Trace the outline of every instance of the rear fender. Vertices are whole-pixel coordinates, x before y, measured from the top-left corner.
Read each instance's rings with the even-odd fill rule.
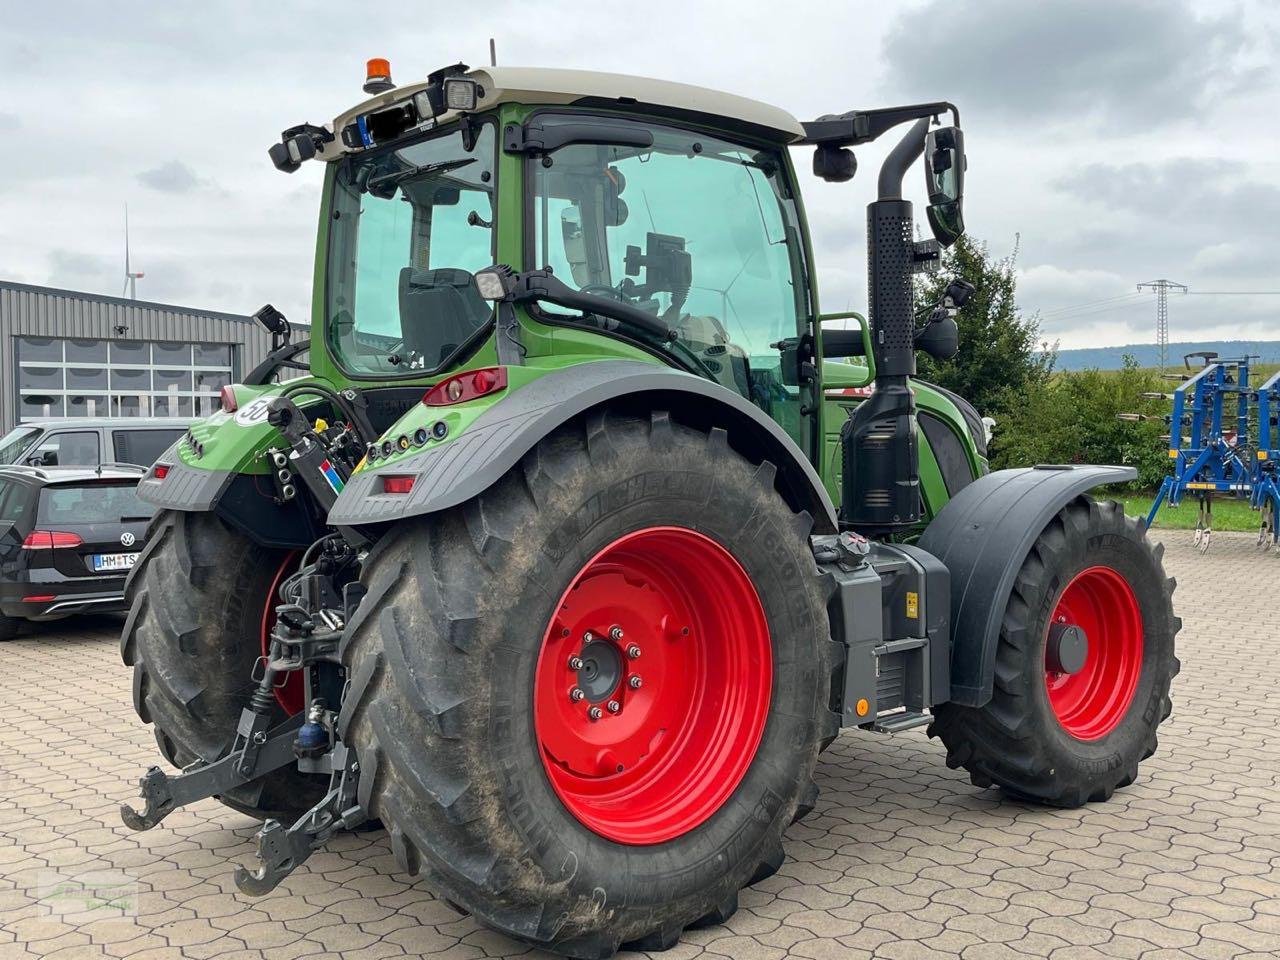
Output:
[[[929,524],[918,545],[942,560],[950,572],[952,645],[951,658],[951,703],[976,707],[985,704],[992,696],[996,653],[1002,619],[1013,588],[1014,579],[1030,549],[1050,520],[1072,500],[1097,486],[1134,480],[1138,476],[1134,468],[1109,466],[1041,466],[1030,468],[1003,470],[980,477],[957,494]]]
[[[720,427],[727,431],[730,445],[754,462],[771,461],[777,469],[777,487],[793,508],[811,513],[817,533],[836,532],[835,509],[815,470],[791,438],[760,409],[726,388],[698,377],[636,360],[603,360],[577,364],[538,377],[495,402],[452,438],[382,466],[366,465],[353,475],[329,513],[329,523],[336,526],[364,526],[442,511],[471,499],[492,485],[542,439],[563,424],[595,408],[619,406],[636,413],[657,410],[670,411],[674,419],[704,429]],[[416,477],[408,494],[384,494],[382,474]]]

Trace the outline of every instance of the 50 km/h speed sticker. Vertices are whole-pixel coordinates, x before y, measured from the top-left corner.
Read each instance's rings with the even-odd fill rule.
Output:
[[[268,406],[273,397],[259,397],[237,411],[234,416],[235,423],[248,427],[265,421],[268,413]]]

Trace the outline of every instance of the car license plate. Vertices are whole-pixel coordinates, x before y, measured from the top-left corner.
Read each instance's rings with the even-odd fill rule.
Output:
[[[133,567],[139,557],[139,553],[117,553],[119,554],[92,555],[92,568],[97,572],[127,570]]]

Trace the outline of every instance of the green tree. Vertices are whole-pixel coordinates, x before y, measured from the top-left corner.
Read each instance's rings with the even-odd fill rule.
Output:
[[[960,350],[954,359],[939,362],[920,353],[918,363],[920,376],[964,396],[984,415],[998,416],[1008,408],[1024,403],[1029,393],[1047,384],[1054,364],[1055,351],[1041,341],[1038,320],[1023,316],[1016,305],[1015,253],[1004,259],[993,259],[985,243],[964,237],[944,252],[940,271],[917,281],[917,303],[923,305],[936,303],[951,280],[959,277],[974,285],[977,291],[957,314]]]

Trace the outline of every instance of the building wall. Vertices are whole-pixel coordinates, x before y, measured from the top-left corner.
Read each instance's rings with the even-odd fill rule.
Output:
[[[13,427],[19,418],[18,338],[27,337],[231,345],[234,379],[238,380],[263,359],[270,348],[271,336],[249,317],[162,304],[0,281],[0,434]],[[69,415],[84,415],[69,410]]]

